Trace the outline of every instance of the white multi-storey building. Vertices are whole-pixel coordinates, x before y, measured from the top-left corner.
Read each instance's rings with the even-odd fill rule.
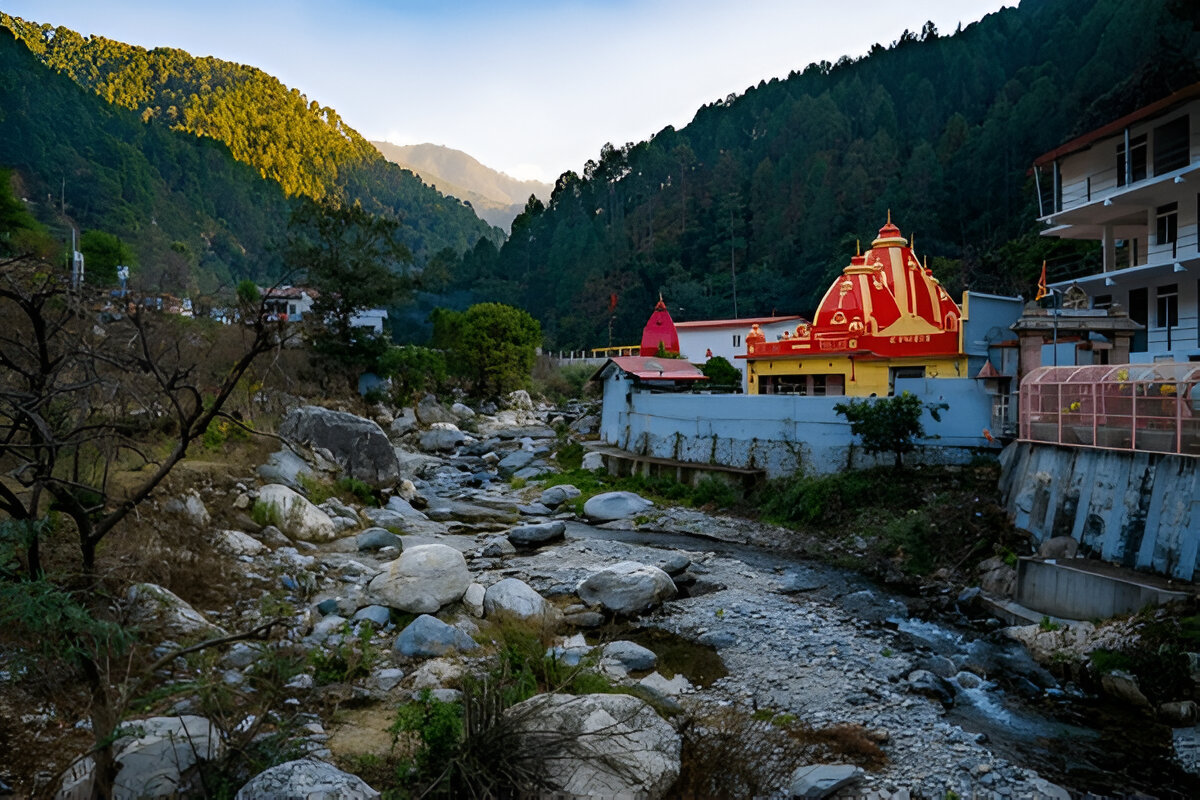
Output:
[[[1132,320],[1146,327],[1134,335],[1130,355],[1131,362],[1174,361],[1200,361],[1200,262],[1198,210],[1200,203],[1200,82],[1079,137],[1036,159],[1033,172],[1039,183],[1040,220],[1045,226],[1044,235],[1102,242],[1102,271],[1050,284],[1061,290],[1075,283],[1089,295],[1094,308],[1120,304]]]

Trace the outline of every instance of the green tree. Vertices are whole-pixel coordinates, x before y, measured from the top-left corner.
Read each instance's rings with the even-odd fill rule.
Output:
[[[89,283],[99,286],[112,286],[118,282],[117,270],[119,266],[132,266],[135,258],[131,248],[116,235],[100,230],[88,230],[82,234],[79,247],[85,258],[86,278]]]
[[[713,356],[700,368],[714,386],[733,386],[740,387],[742,382],[742,373],[722,356]]]
[[[464,313],[438,308],[433,314],[433,346],[446,351],[448,364],[452,372],[464,380],[474,394],[483,396],[504,394],[529,385],[537,349],[542,342],[541,328],[538,322],[524,310],[497,303],[484,303],[471,306]]]
[[[392,381],[392,395],[398,402],[407,403],[417,394],[436,390],[447,379],[447,369],[445,357],[440,351],[429,348],[409,345],[398,347],[391,347],[379,357],[375,370],[377,374]]]
[[[894,454],[896,468],[902,466],[903,455],[913,451],[916,446],[916,440],[924,436],[921,418],[924,407],[919,397],[907,392],[892,397],[855,400],[834,405],[835,411],[846,418],[850,424],[852,433],[860,438],[865,452],[869,454],[889,452]]]
[[[307,282],[318,293],[313,305],[314,316],[324,326],[313,342],[318,352],[342,362],[362,366],[372,364],[384,350],[376,340],[351,324],[355,315],[365,309],[391,306],[408,293],[412,284],[405,271],[412,254],[398,239],[400,223],[392,218],[370,214],[359,205],[329,200],[317,201],[303,200],[297,205],[289,223],[286,259],[291,268],[304,275]]]

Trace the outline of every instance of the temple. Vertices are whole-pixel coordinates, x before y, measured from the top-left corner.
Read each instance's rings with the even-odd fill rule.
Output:
[[[771,341],[757,325],[745,337],[748,368],[748,389],[750,394],[852,395],[863,396],[892,394],[896,378],[972,377],[964,349],[962,330],[969,300],[966,294],[961,310],[927,267],[921,264],[890,216],[867,252],[855,255],[825,293],[811,323],[802,323]]]
[[[658,302],[643,331],[639,355],[645,357],[653,357],[660,354],[675,356],[680,354],[679,339],[675,324],[661,295]]]

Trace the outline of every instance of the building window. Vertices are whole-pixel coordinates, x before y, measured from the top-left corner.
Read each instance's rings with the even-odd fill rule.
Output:
[[[1176,253],[1176,245],[1178,229],[1178,202],[1173,202],[1156,208],[1156,243],[1160,246],[1168,244],[1172,245],[1172,258]]]
[[[1180,117],[1155,128],[1153,134],[1154,154],[1153,158],[1154,174],[1159,175],[1188,166],[1189,153],[1189,116],[1185,114]]]
[[[1123,186],[1130,182],[1135,182],[1145,179],[1147,175],[1147,139],[1146,134],[1129,138],[1131,156],[1127,165],[1125,146],[1123,141],[1117,144],[1117,186]]]
[[[889,368],[889,395],[895,394],[895,383],[897,379],[923,379],[926,375],[926,368],[923,366],[917,366],[895,367]]]
[[[297,312],[296,304],[292,303],[289,306],[289,314],[294,316]]]
[[[736,334],[732,336],[732,338],[734,347],[741,347],[741,335]]]
[[[1097,295],[1093,297],[1093,309],[1101,310],[1104,309],[1108,309],[1113,305],[1112,295],[1108,294],[1103,295]]]
[[[1157,287],[1156,326],[1160,328],[1172,328],[1178,326],[1178,288],[1176,283]]]

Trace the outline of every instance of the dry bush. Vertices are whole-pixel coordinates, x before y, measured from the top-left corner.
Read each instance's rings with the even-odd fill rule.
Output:
[[[814,728],[787,715],[761,711],[751,713],[733,706],[696,710],[682,728],[681,773],[669,796],[683,800],[720,797],[755,797],[771,795],[787,784],[792,772],[799,766],[831,762],[850,763],[874,770],[886,763],[886,756],[860,725],[841,724],[823,728]]]

